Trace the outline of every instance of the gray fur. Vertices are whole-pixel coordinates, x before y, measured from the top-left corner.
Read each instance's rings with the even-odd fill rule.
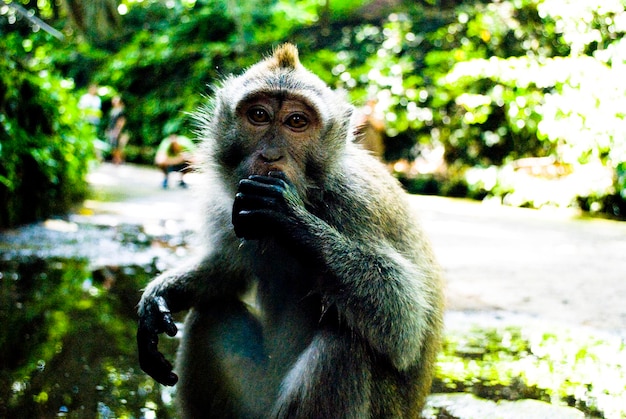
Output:
[[[147,286],[139,305],[140,327],[150,337],[167,330],[167,312],[158,312],[154,297],[162,296],[172,312],[190,309],[176,366],[182,418],[285,418],[418,418],[428,393],[442,327],[443,296],[440,271],[428,243],[409,206],[405,194],[383,165],[352,142],[351,106],[299,63],[295,47],[286,45],[239,77],[229,77],[217,91],[213,106],[198,113],[206,160],[202,166],[206,177],[205,253],[200,260],[158,277]],[[285,164],[278,167],[294,185],[284,192],[286,212],[276,218],[286,242],[278,232],[253,240],[238,239],[233,228],[235,196],[241,189],[238,182],[261,164],[253,158],[259,147],[285,140],[279,135],[264,140],[246,137],[237,107],[256,95],[297,99],[313,109],[319,119],[318,138],[311,138],[295,152],[288,143]],[[146,346],[146,337],[139,338],[142,367],[153,367],[152,372],[168,369],[153,359],[141,355]],[[257,303],[253,308],[240,301],[243,295],[256,287]]]

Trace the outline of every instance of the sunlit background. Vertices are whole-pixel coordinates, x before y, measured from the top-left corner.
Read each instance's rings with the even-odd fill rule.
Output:
[[[6,93],[2,100],[3,164],[0,193],[8,203],[28,180],[18,177],[16,167],[33,158],[47,188],[63,189],[56,178],[65,177],[79,187],[85,161],[91,153],[75,102],[90,82],[98,83],[104,102],[118,92],[127,102],[129,140],[127,161],[149,163],[166,124],[188,134],[193,128],[186,113],[195,109],[221,76],[251,65],[280,41],[291,40],[300,46],[304,63],[332,86],[347,90],[353,102],[380,123],[383,147],[378,149],[411,191],[496,200],[509,205],[533,207],[551,206],[568,207],[619,217],[625,217],[626,162],[626,80],[624,76],[626,13],[621,0],[525,0],[485,2],[439,1],[253,1],[115,1],[3,1],[0,8],[2,38],[2,78]],[[0,225],[10,225],[27,215],[10,207],[2,211]],[[61,156],[68,166],[51,163]],[[66,138],[76,138],[70,147]]]
[[[128,142],[124,151],[127,164],[152,165],[156,147],[167,132],[176,132],[194,137],[195,127],[189,114],[203,104],[220,78],[253,64],[283,41],[297,43],[303,64],[336,89],[344,90],[357,109],[365,144],[384,161],[409,192],[469,199],[505,206],[565,210],[600,218],[626,220],[626,13],[624,0],[371,0],[248,0],[0,0],[0,229],[7,231],[0,247],[0,325],[0,417],[176,417],[170,394],[138,370],[134,356],[134,307],[139,289],[164,266],[162,250],[185,254],[188,231],[173,226],[80,225],[49,222],[43,225],[49,249],[34,229],[16,239],[10,229],[70,212],[81,202],[83,212],[92,211],[93,194],[87,177],[101,161],[110,159],[104,138],[111,97],[121,95],[126,105]],[[494,400],[530,398],[578,408],[589,417],[626,418],[626,352],[622,339],[582,340],[537,328],[489,329],[451,332],[438,371],[435,390],[467,392]],[[93,82],[102,100],[102,120],[96,127],[88,123],[77,102]],[[111,261],[94,263],[101,254],[135,252],[138,258],[110,270]],[[67,258],[57,251],[76,244],[75,230],[90,249]],[[35,247],[22,237],[38,241]]]

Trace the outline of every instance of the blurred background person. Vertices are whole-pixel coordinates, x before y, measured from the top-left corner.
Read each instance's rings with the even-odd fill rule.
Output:
[[[82,110],[85,120],[96,127],[98,127],[100,123],[102,115],[102,101],[98,94],[98,87],[94,82],[88,86],[88,91],[80,97],[78,107]]]
[[[114,96],[111,100],[112,106],[109,115],[109,121],[106,132],[106,136],[110,146],[112,160],[114,164],[121,164],[124,158],[123,153],[124,148],[128,141],[128,134],[123,130],[126,123],[125,106],[120,96]]]
[[[88,91],[79,98],[78,106],[82,113],[82,117],[87,123],[93,127],[95,137],[93,139],[97,160],[102,161],[104,155],[109,149],[109,145],[98,137],[102,115],[102,101],[98,93],[98,85],[92,82],[88,87]]]
[[[162,140],[157,149],[154,162],[156,166],[160,168],[164,174],[162,186],[165,190],[168,186],[168,180],[170,172],[180,172],[180,177],[179,186],[184,188],[188,186],[184,180],[184,175],[192,170],[192,166],[195,161],[194,155],[196,148],[195,144],[187,137],[175,133],[171,133]]]

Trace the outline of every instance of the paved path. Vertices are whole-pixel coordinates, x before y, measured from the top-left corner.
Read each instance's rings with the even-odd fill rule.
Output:
[[[567,212],[548,212],[493,206],[472,202],[435,197],[411,196],[412,200],[429,235],[446,274],[449,311],[475,312],[498,316],[520,314],[525,319],[580,325],[619,333],[626,336],[626,223],[602,220],[578,220]],[[165,191],[159,187],[163,176],[157,170],[131,165],[114,166],[102,163],[89,177],[95,191],[94,198],[85,202],[86,210],[102,216],[121,217],[132,222],[172,220],[188,224],[190,228],[197,228],[199,222],[197,201],[194,196],[202,179],[196,175],[186,175],[190,189],[181,189],[175,186]],[[178,182],[173,173],[170,185]]]
[[[626,337],[626,222],[575,219],[569,212],[545,212],[527,209],[488,206],[484,204],[433,197],[414,197],[439,259],[447,274],[449,307],[455,310],[496,311],[525,314],[536,317],[542,321],[569,323],[617,332]]]

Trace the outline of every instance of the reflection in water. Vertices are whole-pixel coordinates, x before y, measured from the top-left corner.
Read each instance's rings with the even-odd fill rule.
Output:
[[[18,261],[1,261],[0,322],[3,326],[3,333],[0,339],[0,394],[9,396],[0,400],[0,417],[28,418],[61,416],[78,418],[89,417],[155,417],[154,412],[159,410],[159,417],[167,417],[167,407],[160,393],[161,388],[137,368],[135,338],[136,323],[135,308],[141,287],[156,273],[153,266],[130,266],[118,269],[102,269],[91,272],[86,260],[32,258]]]
[[[136,322],[136,306],[142,289],[151,278],[185,252],[189,232],[172,230],[171,226],[151,227],[151,231],[140,225],[100,225],[59,221],[33,225],[0,234],[0,373],[0,418],[44,418],[58,417],[81,418],[134,418],[173,417],[172,389],[161,387],[139,369],[135,344]],[[177,340],[164,338],[161,346],[173,359]]]

